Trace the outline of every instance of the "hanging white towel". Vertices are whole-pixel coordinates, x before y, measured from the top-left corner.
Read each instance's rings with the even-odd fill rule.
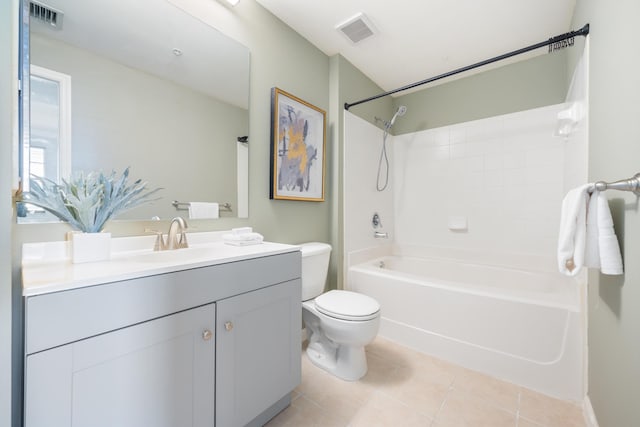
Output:
[[[219,218],[219,207],[218,203],[208,202],[189,202],[189,219],[215,219]]]
[[[593,268],[599,268],[602,274],[611,275],[619,275],[623,274],[623,266],[621,254],[618,241],[615,233],[611,214],[607,198],[602,192],[594,191],[589,202],[587,217],[587,237],[585,266]]]
[[[585,261],[584,262],[585,266],[592,268],[600,268],[600,258],[598,236],[599,236],[598,229],[598,216],[597,214],[598,208],[597,204],[598,198],[595,192],[589,198],[587,209],[586,228],[585,257]]]
[[[571,276],[575,276],[580,270],[584,264],[586,233],[586,219],[587,205],[589,198],[588,190],[590,186],[589,183],[569,191],[563,200],[562,207],[557,253],[559,271],[564,274]]]
[[[591,184],[586,184],[568,192],[563,201],[558,244],[558,266],[561,273],[571,276],[575,276],[583,266],[600,269],[603,274],[612,275],[623,274],[623,266],[618,242],[614,230],[610,210],[606,196],[600,192],[596,191],[592,194],[588,194]]]

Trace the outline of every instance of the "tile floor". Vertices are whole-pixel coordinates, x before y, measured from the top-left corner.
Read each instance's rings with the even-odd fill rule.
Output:
[[[267,427],[378,427],[411,427],[415,426],[444,427],[585,427],[581,408],[574,404],[557,400],[526,389],[434,358],[414,351],[379,337],[366,349],[369,368],[367,375],[357,382],[348,382],[340,380],[311,364],[303,350],[302,359],[302,384],[293,392],[291,405],[268,423]]]

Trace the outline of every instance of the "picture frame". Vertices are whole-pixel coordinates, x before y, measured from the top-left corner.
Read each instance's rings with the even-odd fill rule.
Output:
[[[270,172],[270,199],[312,201],[320,202],[325,200],[325,186],[326,120],[326,112],[319,108],[274,86],[271,91],[271,149]]]

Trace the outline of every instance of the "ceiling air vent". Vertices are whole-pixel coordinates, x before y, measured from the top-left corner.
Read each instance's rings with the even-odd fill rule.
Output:
[[[342,24],[337,26],[337,29],[349,38],[353,43],[357,43],[375,34],[374,27],[366,16],[362,13],[359,13]]]
[[[63,12],[54,9],[41,3],[32,1],[29,3],[30,7],[30,17],[35,20],[42,23],[46,24],[50,27],[56,29],[62,29]]]

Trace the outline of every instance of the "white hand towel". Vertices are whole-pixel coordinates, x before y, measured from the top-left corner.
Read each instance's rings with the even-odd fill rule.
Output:
[[[591,200],[589,203],[589,210],[587,218],[587,244],[586,248],[587,258],[585,262],[586,266],[595,268],[599,268],[602,274],[613,275],[619,275],[623,274],[623,267],[621,254],[618,241],[614,230],[612,218],[607,198],[602,192],[595,191],[591,196]]]
[[[218,203],[208,202],[190,202],[189,207],[189,219],[215,219],[219,218],[219,207]]]
[[[587,205],[589,198],[588,190],[591,184],[586,184],[569,191],[563,200],[557,252],[559,272],[571,276],[575,276],[580,270],[584,264],[586,232],[586,219]]]

